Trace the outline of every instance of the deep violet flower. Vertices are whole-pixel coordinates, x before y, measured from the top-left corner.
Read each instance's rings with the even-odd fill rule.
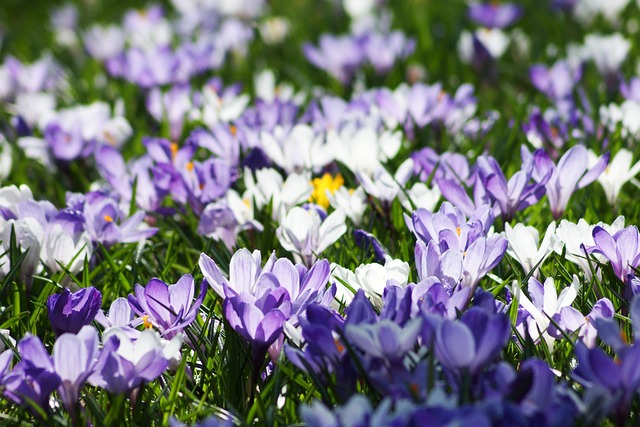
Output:
[[[49,297],[47,301],[48,315],[53,330],[58,336],[66,332],[77,334],[83,326],[87,325],[93,321],[101,306],[102,302],[102,294],[94,287],[80,289],[76,292],[72,293],[69,289],[65,289],[62,294],[56,294]]]

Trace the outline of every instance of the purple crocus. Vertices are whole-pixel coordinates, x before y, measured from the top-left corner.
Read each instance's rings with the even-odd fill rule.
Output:
[[[344,84],[348,84],[352,78],[356,69],[362,65],[365,54],[361,45],[361,40],[352,35],[342,36],[335,36],[328,34],[323,34],[320,38],[318,47],[310,44],[305,44],[303,50],[306,57],[311,63],[317,67],[325,70]]]
[[[620,85],[620,91],[623,97],[627,99],[627,100],[631,100],[640,103],[640,78],[634,77],[627,83],[623,81]]]
[[[598,332],[596,328],[596,323],[597,319],[612,319],[615,313],[614,307],[610,300],[606,298],[598,300],[589,314],[585,316],[577,310],[570,306],[563,307],[559,312],[553,315],[553,322],[549,327],[549,334],[556,338],[562,338],[562,334],[554,325],[558,325],[560,329],[569,333],[573,333],[577,332],[578,336],[587,348],[594,348],[596,343],[596,339]]]
[[[421,331],[422,323],[421,319],[417,318],[409,322],[403,327],[399,326],[394,322],[390,320],[381,320],[373,324],[360,324],[356,325],[352,324],[346,326],[345,331],[345,337],[349,342],[369,356],[392,362],[398,361],[404,358],[409,351],[414,347],[417,338]]]
[[[37,405],[43,411],[47,412],[50,407],[49,402],[49,396],[61,383],[61,379],[55,371],[53,360],[38,337],[27,334],[17,345],[21,359],[4,378],[5,396],[19,404]],[[37,414],[37,410],[33,407],[33,412]]]
[[[158,377],[168,368],[171,361],[178,357],[182,341],[181,336],[177,335],[169,341],[162,340],[157,332],[150,329],[143,330],[134,342],[122,331],[117,328],[113,328],[103,335],[104,344],[100,359],[88,381],[93,385],[105,389],[114,394],[120,394],[134,389],[146,382],[153,381]]]
[[[145,215],[145,211],[137,211],[132,215],[127,217],[125,213],[121,210],[116,200],[99,192],[92,192],[87,194],[84,201],[83,212],[85,223],[85,228],[92,240],[108,246],[118,243],[123,243],[136,242],[154,235],[159,230],[156,228],[148,227],[143,222]]]
[[[480,25],[489,28],[504,28],[516,22],[521,16],[523,12],[522,7],[512,3],[500,4],[493,2],[488,3],[478,3],[470,5],[468,12],[469,18]]]
[[[523,165],[521,170],[517,172],[507,181],[497,161],[492,156],[480,156],[477,161],[478,172],[480,178],[476,185],[480,184],[484,186],[485,190],[501,212],[504,221],[508,221],[512,219],[515,213],[528,207],[536,203],[546,193],[545,185],[552,174],[548,173],[537,182],[532,182],[532,177],[534,164],[530,157],[523,156]]]
[[[60,377],[61,383],[58,389],[61,398],[68,412],[75,414],[74,406],[79,402],[80,391],[84,384],[91,375],[97,360],[99,352],[98,348],[99,340],[97,332],[93,326],[85,326],[76,335],[67,333],[60,336],[56,341],[53,348],[53,363],[56,374]],[[110,351],[109,347],[105,351]]]
[[[277,342],[269,351],[273,358],[277,357],[282,346],[281,334],[285,321],[296,327],[300,318],[304,316],[307,307],[314,301],[328,307],[335,294],[335,286],[326,289],[330,273],[328,260],[320,260],[309,269],[300,264],[296,265],[286,258],[277,259],[273,253],[263,268],[261,264],[262,254],[258,251],[250,252],[244,248],[237,251],[232,257],[229,268],[229,279],[225,278],[216,263],[205,254],[201,255],[199,265],[206,280],[218,295],[224,298],[223,309],[225,316],[234,329],[252,344],[254,361],[258,364],[269,346]]]
[[[593,230],[592,234],[596,245],[584,249],[589,253],[599,253],[606,257],[610,262],[615,275],[622,281],[626,281],[628,276],[633,274],[635,269],[640,265],[640,235],[636,226],[628,226],[612,235],[600,226],[596,226]]]
[[[187,274],[182,276],[177,283],[169,285],[157,278],[151,279],[144,288],[138,283],[135,287],[133,295],[129,295],[128,300],[134,312],[143,318],[145,325],[150,324],[158,328],[166,339],[171,339],[193,322],[206,295],[206,284],[204,280],[201,284],[198,298],[193,302],[195,284],[192,276]]]
[[[58,336],[66,332],[76,334],[80,331],[83,326],[87,325],[93,321],[101,306],[102,300],[102,294],[94,287],[80,289],[76,292],[72,293],[69,289],[65,289],[62,294],[58,294],[50,296],[47,301],[48,314],[51,325],[54,332]]]
[[[595,181],[608,165],[609,159],[609,152],[599,158],[595,165],[589,168],[589,161],[586,148],[581,145],[575,145],[562,156],[556,166],[544,150],[540,149],[534,152],[534,179],[540,183],[550,173],[550,177],[546,184],[547,196],[554,219],[558,219],[562,216],[572,194],[577,190]]]
[[[545,65],[537,64],[530,68],[530,78],[534,86],[548,97],[551,101],[561,101],[571,97],[572,92],[575,86],[582,77],[582,67],[572,68],[568,62],[564,61],[558,61],[552,67],[548,68]]]
[[[509,339],[510,333],[510,323],[508,317],[503,313],[491,314],[484,310],[474,307],[464,313],[459,321],[444,319],[438,323],[435,332],[435,354],[442,365],[458,376],[466,371],[475,376],[480,373],[489,362],[496,358]]]

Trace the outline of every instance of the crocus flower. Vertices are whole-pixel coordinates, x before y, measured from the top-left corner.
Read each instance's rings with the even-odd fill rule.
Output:
[[[547,278],[543,284],[533,277],[529,277],[528,289],[531,300],[522,293],[519,283],[515,280],[511,289],[515,297],[518,301],[520,305],[531,317],[526,319],[522,325],[516,325],[523,338],[526,331],[532,339],[537,340],[541,338],[552,352],[555,339],[549,332],[548,329],[551,323],[549,319],[566,307],[570,306],[577,296],[580,288],[580,283],[577,276],[574,275],[571,285],[563,289],[558,296],[556,288],[553,278]]]
[[[276,232],[281,245],[287,250],[292,252],[298,262],[302,262],[309,267],[324,250],[336,242],[346,232],[345,215],[341,210],[337,210],[323,219],[315,208],[306,209],[299,207],[293,207],[282,220]]]
[[[50,296],[47,300],[48,315],[52,328],[56,335],[60,335],[66,332],[77,334],[83,326],[87,325],[93,321],[100,308],[102,301],[102,295],[96,288],[92,287],[83,288],[73,293],[69,289],[65,289],[62,294],[57,294]]]
[[[496,204],[505,220],[510,220],[517,212],[526,208],[536,203],[545,194],[545,185],[551,174],[541,178],[539,182],[532,182],[533,169],[534,165],[532,159],[528,158],[523,150],[523,165],[522,170],[517,172],[507,181],[497,161],[492,156],[483,156],[479,157],[477,163],[479,176],[479,180],[476,181],[476,185],[483,185],[491,200]]]
[[[358,39],[351,35],[339,37],[327,34],[323,34],[320,38],[318,47],[310,44],[305,44],[303,49],[306,57],[313,65],[326,71],[345,85],[349,83],[356,69],[361,66],[364,58],[364,52]]]
[[[560,311],[553,315],[553,321],[558,325],[560,329],[569,333],[577,332],[579,337],[587,348],[594,348],[596,343],[596,339],[598,332],[596,328],[596,323],[597,319],[612,319],[615,312],[613,305],[610,300],[606,298],[602,298],[595,303],[590,313],[586,317],[573,307],[569,306],[563,307]],[[558,331],[554,325],[550,325],[549,329],[549,333],[556,338],[562,338],[562,334]]]
[[[576,347],[576,356],[578,360],[578,366],[574,372],[575,379],[590,389],[598,388],[598,396],[607,404],[613,406],[611,409],[616,419],[623,421],[628,417],[630,405],[640,383],[640,373],[637,367],[640,354],[640,348],[636,346],[632,347],[615,361],[609,358],[600,348],[588,349],[579,343]]]
[[[96,315],[95,320],[107,330],[111,328],[117,328],[128,334],[132,339],[136,338],[140,334],[139,330],[133,328],[144,321],[138,318],[134,320],[134,313],[127,299],[128,298],[121,297],[114,300],[106,314],[101,309]]]
[[[590,279],[592,275],[591,263],[588,259],[589,255],[586,248],[596,246],[592,234],[595,227],[599,226],[607,230],[611,235],[624,228],[625,217],[620,216],[610,225],[601,222],[595,225],[589,225],[582,217],[577,223],[573,223],[566,220],[562,220],[556,230],[556,235],[559,241],[563,243],[566,248],[565,258],[581,267],[586,277]],[[605,262],[607,258],[598,253],[589,254],[594,257],[600,262]],[[557,252],[562,249],[561,245],[557,245],[555,249]],[[600,275],[600,271],[597,269],[596,274]]]
[[[502,4],[490,2],[491,3],[475,3],[470,6],[468,12],[469,18],[480,25],[489,28],[504,28],[516,22],[521,16],[523,11],[521,7],[515,4],[509,3]]]
[[[392,362],[402,359],[414,346],[417,338],[421,331],[422,319],[418,318],[411,321],[402,327],[389,320],[380,320],[379,322],[372,324],[347,325],[345,329],[345,336],[347,340],[357,348],[364,352],[368,356]]]
[[[585,38],[584,45],[589,57],[593,59],[598,70],[609,84],[615,83],[617,74],[622,64],[626,59],[632,44],[619,33],[615,33],[607,36],[596,34],[588,34]]]
[[[328,306],[333,299],[336,288],[325,289],[330,274],[329,263],[325,260],[318,261],[309,269],[302,265],[295,265],[286,258],[276,259],[274,253],[269,259],[264,267],[261,266],[261,253],[255,250],[252,255],[247,249],[240,249],[232,257],[229,268],[229,279],[225,278],[216,263],[205,254],[201,255],[199,265],[206,280],[218,295],[224,298],[223,304],[225,316],[236,331],[252,344],[254,363],[260,363],[269,346],[276,342],[269,351],[274,360],[279,353],[282,343],[280,337],[285,321],[289,321],[292,326],[296,326],[300,318],[304,316],[307,307],[313,302]]]
[[[61,384],[61,379],[55,371],[53,360],[44,346],[40,338],[27,334],[17,345],[21,360],[4,378],[5,391],[4,395],[15,402],[21,404],[37,405],[46,413],[50,409],[49,398],[50,394]]]
[[[534,179],[540,180],[551,171],[551,175],[546,185],[547,191],[547,196],[554,219],[559,219],[564,212],[571,196],[576,190],[584,187],[597,179],[607,166],[609,159],[608,153],[598,159],[594,165],[589,167],[588,155],[585,147],[581,145],[576,145],[564,154],[556,166],[543,150],[538,150],[534,153],[535,173]]]
[[[74,407],[78,402],[80,391],[87,379],[92,375],[98,356],[98,348],[99,340],[97,332],[92,326],[85,326],[76,334],[65,333],[58,337],[53,348],[53,363],[56,374],[60,377],[61,383],[58,389],[63,402],[68,411],[74,413]],[[107,347],[106,351],[111,350]]]
[[[532,273],[536,277],[540,267],[543,262],[552,252],[557,251],[557,238],[555,234],[556,228],[555,222],[551,222],[549,225],[541,242],[540,243],[537,228],[519,223],[513,227],[508,223],[505,224],[505,232],[509,245],[507,253],[519,263],[526,274]]]
[[[144,330],[134,342],[122,331],[115,327],[104,334],[103,339],[105,347],[109,346],[112,350],[105,353],[104,359],[88,381],[93,385],[107,390],[112,393],[117,394],[124,393],[138,387],[144,382],[149,382],[154,380],[158,377],[168,368],[171,361],[179,355],[182,339],[181,335],[176,335],[169,341],[163,341],[157,332],[150,329]]]
[[[592,233],[595,245],[585,249],[590,253],[597,253],[601,254],[610,261],[614,273],[621,281],[625,281],[628,275],[633,274],[633,269],[637,268],[640,263],[640,237],[639,232],[636,226],[628,226],[612,235],[607,230],[600,226],[596,226]]]
[[[133,295],[129,295],[128,300],[135,313],[144,319],[145,325],[149,323],[158,328],[166,339],[170,339],[180,333],[195,320],[198,310],[206,295],[206,284],[203,280],[201,284],[198,298],[193,302],[195,284],[192,275],[183,275],[176,284],[168,285],[160,279],[154,278],[150,280],[144,288],[136,284]]]
[[[478,375],[492,360],[496,358],[508,340],[510,331],[510,323],[508,317],[504,314],[490,314],[483,310],[474,307],[464,313],[460,320],[455,321],[444,319],[438,323],[435,333],[435,353],[438,360],[442,365],[453,372],[457,376],[467,371],[474,376]]]
[[[582,75],[582,67],[572,68],[567,61],[559,61],[549,68],[543,65],[536,65],[532,66],[529,73],[531,81],[536,88],[547,96],[550,100],[555,101],[565,100],[571,96],[574,87],[580,79]]]
[[[634,178],[640,171],[640,160],[632,165],[633,154],[628,150],[623,148],[618,151],[604,171],[598,176],[597,180],[602,186],[608,201],[612,206],[616,205],[620,191],[625,183]],[[589,154],[591,163],[596,163],[598,157],[590,149]]]

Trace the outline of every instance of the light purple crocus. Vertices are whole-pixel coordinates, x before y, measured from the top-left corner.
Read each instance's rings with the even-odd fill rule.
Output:
[[[532,83],[538,90],[542,92],[552,101],[557,101],[564,100],[570,97],[575,86],[582,77],[582,67],[579,66],[574,68],[566,61],[559,61],[549,68],[544,65],[538,64],[531,67],[529,72]]]
[[[504,28],[514,23],[519,20],[523,12],[522,7],[512,3],[500,4],[493,2],[488,3],[478,3],[470,5],[468,12],[469,18],[480,25],[489,28]]]
[[[182,339],[180,335],[176,335],[171,341],[162,340],[157,332],[150,329],[144,330],[134,342],[123,332],[117,328],[113,328],[103,335],[104,344],[100,359],[88,381],[93,385],[105,389],[114,394],[120,394],[134,389],[146,382],[153,381],[158,377],[168,368],[171,361],[179,355]]]
[[[589,315],[585,316],[573,307],[569,306],[564,307],[557,313],[553,315],[553,323],[549,327],[549,334],[557,339],[562,338],[562,334],[554,325],[558,325],[560,329],[570,334],[577,332],[578,336],[587,348],[594,348],[596,343],[596,338],[598,334],[596,327],[596,323],[597,319],[612,319],[615,313],[614,307],[610,300],[606,298],[602,298],[595,303]]]
[[[279,353],[282,345],[281,334],[285,320],[295,327],[298,323],[299,318],[305,314],[307,306],[314,301],[328,307],[335,296],[335,286],[326,289],[330,273],[328,260],[318,261],[309,269],[302,265],[294,265],[290,260],[283,258],[277,259],[273,253],[263,268],[261,262],[262,256],[260,251],[251,252],[244,248],[237,251],[232,257],[229,268],[229,279],[225,278],[216,263],[205,254],[201,255],[199,265],[206,280],[218,295],[224,298],[224,315],[237,332],[252,344],[254,362],[258,364],[270,346],[275,343],[269,351],[274,360]]]
[[[498,207],[504,220],[508,221],[512,219],[515,213],[528,207],[536,203],[546,192],[545,186],[552,174],[549,172],[537,182],[532,181],[533,169],[534,165],[532,160],[528,161],[526,156],[523,156],[523,162],[522,169],[516,173],[507,181],[497,161],[492,156],[480,156],[477,161],[479,180],[476,185],[483,185],[492,200]]]
[[[61,383],[58,389],[61,398],[68,412],[73,415],[75,411],[74,407],[78,402],[80,395],[80,391],[87,380],[92,375],[99,353],[98,347],[99,343],[98,333],[93,326],[85,326],[76,334],[66,333],[57,338],[53,348],[53,363],[56,374],[60,377]]]
[[[623,97],[629,100],[632,100],[636,102],[640,103],[640,78],[634,76],[627,84],[625,81],[621,82],[620,87],[620,91]]]
[[[373,324],[348,324],[345,329],[345,336],[347,340],[357,348],[363,351],[370,356],[391,362],[395,362],[400,360],[414,347],[417,338],[421,331],[422,323],[421,318],[417,318],[412,320],[402,327],[390,320],[385,319]]]
[[[151,279],[144,288],[138,283],[135,287],[133,295],[129,295],[128,300],[134,312],[144,319],[145,327],[149,324],[155,326],[166,339],[170,339],[183,331],[187,326],[193,322],[206,295],[206,284],[204,280],[201,284],[198,298],[194,301],[195,284],[192,276],[187,274],[182,276],[177,283],[169,285],[157,278]]]
[[[364,59],[364,53],[361,40],[352,35],[342,36],[335,36],[328,34],[323,34],[320,38],[318,47],[310,44],[305,44],[303,50],[306,57],[311,63],[317,67],[325,70],[344,84],[348,84],[352,78],[356,69],[361,66]]]
[[[547,196],[554,219],[558,219],[563,215],[572,194],[577,190],[595,181],[608,165],[609,157],[608,152],[597,160],[595,165],[589,168],[589,162],[586,148],[581,145],[575,145],[562,156],[556,166],[544,150],[540,149],[534,152],[534,179],[540,183],[550,172],[550,177],[546,184]]]
[[[125,243],[136,242],[154,235],[159,229],[151,227],[147,227],[143,221],[145,216],[145,212],[139,211],[128,217],[124,214],[115,200],[101,193],[95,192],[87,194],[84,201],[83,212],[85,223],[85,228],[92,240],[108,246],[118,243]]]
[[[595,244],[595,246],[585,248],[588,253],[599,253],[606,257],[610,262],[615,275],[622,281],[626,281],[628,276],[633,274],[635,269],[640,265],[640,237],[639,232],[636,226],[628,226],[612,235],[600,226],[596,226],[592,233]]]

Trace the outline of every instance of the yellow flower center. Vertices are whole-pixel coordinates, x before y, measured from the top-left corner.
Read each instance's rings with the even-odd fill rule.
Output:
[[[174,161],[177,154],[179,148],[177,143],[173,142],[169,144],[171,145],[170,146],[171,160]]]
[[[153,325],[151,321],[150,322],[149,317],[148,315],[144,315],[142,318],[144,327],[146,329],[151,329]]]
[[[188,162],[186,165],[186,167],[187,171],[191,172],[192,170],[193,172],[194,166],[193,162]]]
[[[327,190],[332,194],[344,185],[344,180],[341,174],[339,172],[334,178],[330,173],[326,173],[320,178],[314,178],[311,182],[314,188],[308,202],[313,202],[327,209],[329,206],[329,201],[327,197]]]
[[[113,222],[113,217],[112,217],[109,215],[104,215],[104,217],[103,217],[106,222]]]

